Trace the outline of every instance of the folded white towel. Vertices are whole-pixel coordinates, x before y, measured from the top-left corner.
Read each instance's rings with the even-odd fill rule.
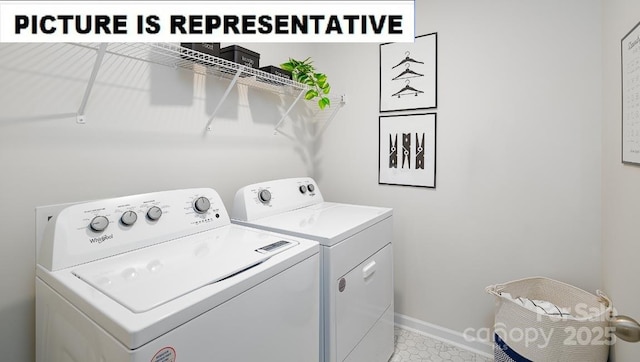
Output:
[[[537,313],[547,315],[564,318],[575,319],[571,314],[570,308],[562,307],[556,305],[550,302],[542,300],[534,300],[524,297],[512,297],[510,293],[503,292],[499,294],[504,298],[509,299],[522,306]]]

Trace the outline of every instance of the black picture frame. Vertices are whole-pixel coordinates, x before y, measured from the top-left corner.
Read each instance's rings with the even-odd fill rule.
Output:
[[[409,110],[432,109],[437,108],[437,32],[416,36],[414,43],[384,43],[379,45],[380,85],[379,109],[380,113]]]
[[[436,184],[437,118],[436,113],[415,113],[417,114],[379,115],[378,183],[382,185],[393,185],[435,188]]]
[[[621,138],[621,161],[626,164],[640,165],[640,21],[621,39],[621,70],[622,102],[621,107],[622,113]]]

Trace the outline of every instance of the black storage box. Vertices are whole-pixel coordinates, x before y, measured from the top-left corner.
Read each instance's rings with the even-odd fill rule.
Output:
[[[220,52],[220,57],[224,59],[228,60],[250,67],[255,68],[259,68],[259,64],[260,54],[239,46],[235,45],[231,45],[221,49]]]
[[[180,43],[180,46],[186,48],[206,54],[218,57],[220,56],[220,43]]]
[[[292,79],[292,75],[291,72],[282,69],[278,67],[272,66],[266,66],[259,69],[261,70],[268,73],[284,78],[288,79]]]
[[[273,75],[279,77],[290,80],[292,79],[292,74],[288,71],[271,65],[260,68],[260,70]],[[278,81],[271,78],[257,77],[258,80],[263,82],[275,84],[284,84]]]

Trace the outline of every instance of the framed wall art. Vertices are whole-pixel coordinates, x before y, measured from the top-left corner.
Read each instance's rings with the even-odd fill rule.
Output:
[[[640,22],[633,29],[622,38],[621,42],[622,96],[622,162],[640,165]]]
[[[423,114],[414,114],[379,116],[379,184],[412,186],[421,187],[436,188],[436,113],[425,113]]]
[[[428,109],[437,107],[437,33],[416,36],[414,43],[385,43],[380,45],[380,112],[407,110]]]

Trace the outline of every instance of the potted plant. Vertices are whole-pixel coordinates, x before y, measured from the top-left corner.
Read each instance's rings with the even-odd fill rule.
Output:
[[[287,71],[291,72],[293,80],[305,84],[311,88],[306,92],[305,97],[306,100],[312,100],[318,97],[318,105],[320,109],[324,109],[326,106],[330,106],[330,99],[325,95],[328,95],[331,89],[325,74],[317,72],[310,58],[300,61],[290,57],[288,62],[281,64],[281,68]]]

